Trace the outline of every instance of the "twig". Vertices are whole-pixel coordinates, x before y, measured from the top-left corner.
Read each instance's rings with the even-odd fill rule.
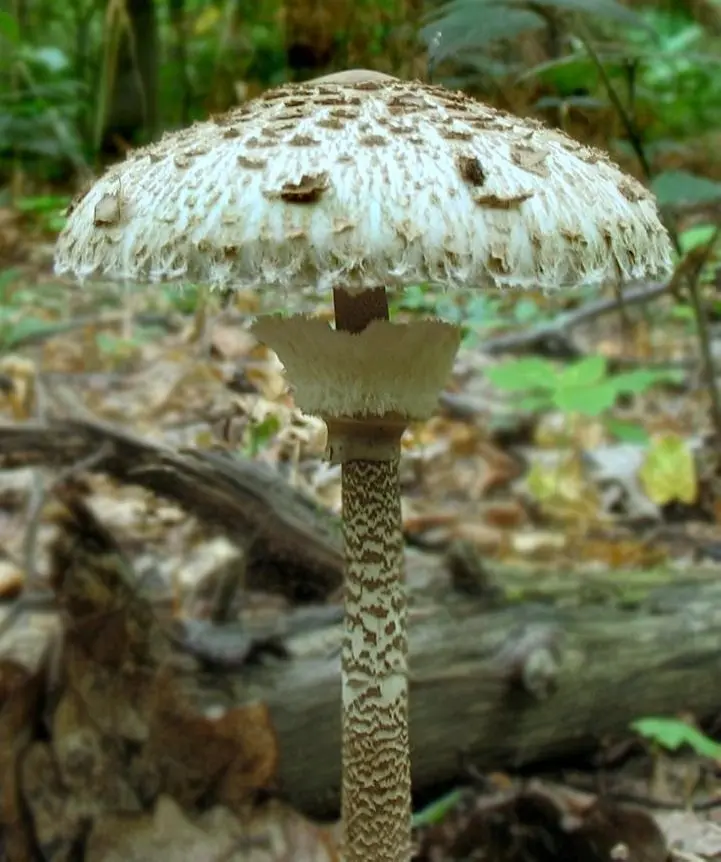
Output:
[[[42,511],[48,498],[54,489],[62,485],[71,479],[98,466],[110,453],[110,444],[106,441],[100,445],[98,450],[86,456],[59,473],[50,484],[46,485],[39,481],[34,484],[30,504],[28,508],[29,522],[24,542],[25,576],[25,582],[26,586],[34,581],[36,575],[35,566],[35,552]]]
[[[694,254],[689,256],[686,260],[692,260],[693,268],[686,280],[693,310],[698,329],[698,335],[703,361],[703,375],[711,402],[711,412],[717,443],[721,443],[721,396],[716,380],[713,352],[706,314],[702,303],[699,282],[701,273],[721,235],[721,225],[718,225],[706,245]]]
[[[174,501],[191,514],[221,530],[234,542],[253,537],[249,558],[248,587],[258,578],[264,588],[307,600],[328,598],[342,583],[342,542],[338,520],[306,495],[290,487],[283,477],[260,463],[232,457],[223,453],[190,450],[181,452],[145,440],[91,416],[81,405],[75,405],[58,390],[52,395],[66,416],[70,411],[76,418],[20,424],[0,423],[0,467],[67,465],[96,452],[105,440],[110,448],[94,469],[109,474],[121,482],[137,484]]]
[[[653,179],[653,171],[645,151],[641,135],[634,120],[625,107],[622,100],[608,74],[603,63],[594,48],[590,37],[585,27],[580,22],[576,29],[578,36],[597,71],[609,98],[623,126],[630,145],[636,156],[647,184]],[[674,226],[667,224],[670,237],[676,252],[680,257],[683,253],[677,233]]]
[[[617,310],[619,306],[619,297],[611,297],[588,303],[575,311],[567,313],[552,323],[542,325],[528,332],[514,333],[493,338],[479,344],[479,349],[488,354],[493,355],[519,351],[533,352],[545,343],[554,339],[564,341],[569,330]],[[674,280],[670,282],[654,283],[633,290],[623,291],[623,301],[625,307],[644,304],[668,293]]]

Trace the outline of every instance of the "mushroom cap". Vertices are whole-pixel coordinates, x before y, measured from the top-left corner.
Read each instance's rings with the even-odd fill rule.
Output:
[[[662,278],[671,267],[670,243],[650,193],[603,154],[533,120],[516,117],[439,86],[404,81],[360,70],[305,83],[280,86],[228,113],[168,135],[111,168],[72,207],[56,248],[56,273],[128,281],[185,280],[227,287],[330,288],[360,289],[430,282],[450,287],[538,287],[550,289],[587,283]]]

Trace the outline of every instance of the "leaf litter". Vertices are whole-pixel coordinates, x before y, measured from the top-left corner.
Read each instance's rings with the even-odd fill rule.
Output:
[[[330,860],[338,858],[337,829],[308,819],[275,798],[279,750],[271,715],[264,703],[219,696],[218,687],[204,685],[204,673],[226,650],[212,624],[219,584],[227,571],[241,572],[227,619],[244,621],[245,639],[231,657],[240,668],[261,650],[281,650],[294,603],[275,589],[243,589],[244,548],[176,503],[82,465],[74,471],[19,467],[0,473],[0,589],[10,611],[32,567],[46,597],[0,635],[0,757],[4,776],[0,823],[7,858],[117,860],[164,859]],[[718,558],[702,551],[718,543],[715,465],[698,430],[706,426],[703,402],[694,389],[650,391],[617,406],[619,421],[644,426],[652,447],[617,442],[600,419],[552,409],[541,413],[491,385],[485,372],[499,361],[471,347],[462,351],[439,415],[406,433],[402,469],[404,525],[409,546],[427,555],[449,548],[450,582],[411,576],[410,589],[454,589],[460,594],[501,601],[479,560],[543,577],[571,564],[576,578],[592,580],[600,568],[681,571],[692,553],[715,572]],[[235,451],[266,464],[332,515],[340,510],[340,474],[322,461],[326,435],[322,423],[295,410],[276,357],[253,340],[243,320],[260,309],[257,297],[240,294],[211,320],[188,319],[182,291],[164,289],[140,300],[118,291],[96,294],[48,281],[48,303],[34,285],[35,309],[26,305],[6,329],[0,368],[0,415],[8,424],[79,414],[121,426],[162,445]],[[713,813],[686,810],[676,793],[673,812],[647,805],[649,781],[635,782],[640,805],[613,802],[613,793],[572,791],[567,783],[490,776],[455,794],[437,823],[416,818],[417,860],[469,859],[666,859],[669,846],[680,860],[721,856]],[[577,342],[617,360],[619,337],[596,325]],[[22,272],[5,285],[5,296],[19,292],[33,276]],[[638,321],[640,352],[648,351],[649,334]],[[29,316],[43,325],[18,327]],[[610,783],[625,782],[621,769]]]

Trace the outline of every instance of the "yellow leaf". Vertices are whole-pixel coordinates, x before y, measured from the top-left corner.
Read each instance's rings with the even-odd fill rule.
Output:
[[[696,500],[698,492],[698,482],[694,457],[686,441],[676,434],[668,433],[654,438],[648,450],[643,464],[639,471],[639,477],[645,492],[651,501],[661,506],[674,501],[690,504]]]
[[[193,27],[193,35],[197,36],[201,36],[206,34],[216,26],[221,17],[221,11],[219,7],[213,5],[209,5],[204,8],[196,18]]]

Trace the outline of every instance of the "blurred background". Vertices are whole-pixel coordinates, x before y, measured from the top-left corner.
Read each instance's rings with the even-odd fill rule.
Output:
[[[66,190],[96,167],[162,132],[235,105],[284,80],[301,80],[348,67],[368,67],[403,77],[429,79],[466,89],[483,100],[523,115],[537,115],[584,140],[611,149],[629,170],[653,180],[664,202],[718,197],[718,188],[686,174],[721,180],[721,5],[715,0],[556,0],[544,4],[519,0],[453,0],[448,4],[411,0],[215,0],[8,0],[0,15],[0,178],[4,201],[53,189]]]

